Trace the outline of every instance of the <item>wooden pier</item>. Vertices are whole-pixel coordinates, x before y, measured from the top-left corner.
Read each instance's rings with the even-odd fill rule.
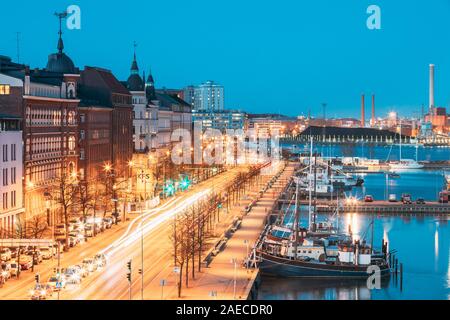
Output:
[[[443,204],[436,202],[428,202],[425,204],[404,204],[401,202],[395,202],[381,201],[367,202],[359,201],[355,204],[344,204],[340,206],[340,212],[347,213],[356,213],[379,214],[387,215],[389,214],[430,215],[450,215],[450,204]],[[316,203],[317,212],[322,213],[332,213],[336,211],[337,205],[336,201],[327,201],[321,200]],[[301,201],[300,205],[308,205],[308,201]]]

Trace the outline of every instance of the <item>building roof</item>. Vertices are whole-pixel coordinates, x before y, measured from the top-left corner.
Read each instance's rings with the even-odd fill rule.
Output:
[[[110,70],[96,67],[87,67],[81,72],[81,84],[79,90],[79,95],[81,98],[83,105],[89,105],[94,104],[102,106],[113,107],[112,94],[132,95],[124,86],[111,72]]]

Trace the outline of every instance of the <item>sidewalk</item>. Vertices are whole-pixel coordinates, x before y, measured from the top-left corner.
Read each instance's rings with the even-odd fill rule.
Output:
[[[212,299],[228,300],[237,299],[247,299],[248,287],[254,280],[257,274],[257,270],[251,269],[246,269],[243,265],[248,254],[259,237],[264,226],[268,215],[278,197],[278,193],[293,173],[294,166],[288,165],[283,173],[270,189],[267,190],[248,214],[243,219],[242,224],[240,229],[236,231],[228,242],[224,250],[215,257],[208,268],[203,268],[201,273],[197,273],[195,280],[190,279],[188,289],[183,286],[181,299],[203,300]],[[166,288],[165,299],[178,299],[176,287],[176,282],[172,274],[171,288]],[[230,213],[232,217],[239,215],[239,208]],[[264,177],[265,184],[269,181],[271,177]],[[236,278],[236,289],[234,286],[234,278]],[[253,192],[260,192],[254,188]],[[232,261],[236,261],[235,265]]]

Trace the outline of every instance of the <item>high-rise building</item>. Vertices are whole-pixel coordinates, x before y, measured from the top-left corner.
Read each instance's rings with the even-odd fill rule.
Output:
[[[218,112],[224,110],[224,88],[222,85],[216,84],[212,81],[208,81],[194,88],[194,109],[197,113],[197,111]]]

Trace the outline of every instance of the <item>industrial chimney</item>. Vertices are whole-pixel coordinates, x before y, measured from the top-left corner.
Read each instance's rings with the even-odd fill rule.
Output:
[[[361,111],[361,127],[364,128],[365,126],[365,98],[364,94],[362,94],[362,98]]]
[[[376,95],[372,94],[372,107],[371,122],[371,126],[375,126],[376,122],[375,117],[375,96]]]
[[[429,67],[429,112],[430,116],[433,116],[434,114],[435,103],[434,94],[434,80],[435,66],[434,64],[430,64]]]

